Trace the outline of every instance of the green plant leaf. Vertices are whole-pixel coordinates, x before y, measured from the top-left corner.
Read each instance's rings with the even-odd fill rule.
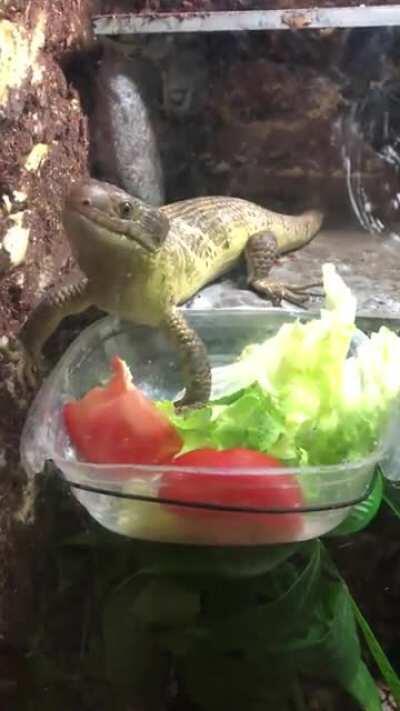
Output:
[[[368,648],[387,685],[396,701],[400,705],[400,681],[399,677],[386,656],[368,623],[346,585],[328,551],[324,548],[324,553],[325,564],[332,574],[337,576],[341,581],[351,604],[355,620],[362,633]]]
[[[360,647],[350,600],[342,583],[326,579],[320,589],[321,593],[318,603],[314,610],[314,616],[305,636],[301,638],[294,638],[281,650],[296,656],[299,668],[304,674],[317,673],[326,679],[334,679],[344,686],[350,683],[357,671],[360,658]]]
[[[264,711],[268,709],[279,709],[279,711],[289,711],[289,700],[293,691],[293,676],[286,666],[281,664],[273,657],[259,656],[257,664],[240,652],[227,654],[219,653],[211,650],[207,642],[198,642],[191,651],[180,659],[178,668],[185,685],[185,689],[200,708],[209,711]]]
[[[208,547],[184,545],[149,543],[142,542],[135,545],[135,555],[141,573],[148,575],[160,575],[197,576],[206,577],[215,576],[219,578],[251,578],[255,576],[260,576],[273,569],[291,556],[302,545],[297,543],[283,545],[231,547]]]
[[[358,606],[349,593],[355,617],[358,624],[362,632],[368,648],[378,667],[397,704],[400,706],[400,680],[398,675],[391,665],[368,623]]]
[[[161,577],[150,580],[137,595],[132,608],[133,613],[143,624],[151,626],[178,627],[192,624],[200,611],[200,593],[190,590],[178,581]]]
[[[385,480],[385,484],[384,495],[383,497],[386,504],[397,517],[400,518],[400,487],[398,482],[394,483],[387,480]]]
[[[381,708],[378,691],[368,670],[362,662],[360,646],[351,601],[346,587],[342,581],[334,581],[326,576],[320,589],[320,598],[314,610],[314,617],[304,636],[290,639],[281,649],[281,655],[287,657],[289,662],[303,674],[313,676],[317,675],[326,680],[334,680],[356,700],[365,711],[380,711]]]
[[[158,647],[156,638],[151,631],[136,614],[135,607],[139,594],[143,591],[146,581],[135,576],[125,583],[114,589],[107,599],[103,609],[103,630],[105,673],[106,679],[114,685],[122,693],[125,688],[128,695],[132,693],[145,700],[151,708],[161,702],[168,671],[167,659]]]
[[[273,601],[263,602],[263,597],[271,591],[271,576],[260,579],[257,583],[259,601],[233,614],[221,607],[219,617],[214,612],[212,618],[207,618],[207,614],[203,613],[203,623],[208,629],[209,640],[220,651],[229,650],[233,648],[246,648],[258,654],[261,648],[266,652],[289,638],[300,628],[304,628],[312,615],[317,596],[320,581],[321,551],[320,543],[316,540],[303,549],[309,551],[308,560],[301,571],[296,570],[289,580],[289,586],[280,593]]]
[[[363,501],[352,507],[351,511],[344,521],[332,531],[326,535],[327,538],[351,535],[360,531],[366,527],[373,519],[377,514],[380,508],[383,496],[383,481],[381,473],[378,471],[373,488],[369,496]]]
[[[361,708],[364,711],[382,711],[382,707],[377,687],[369,671],[361,659],[356,673],[351,681],[347,684],[346,689],[349,694],[359,703]]]

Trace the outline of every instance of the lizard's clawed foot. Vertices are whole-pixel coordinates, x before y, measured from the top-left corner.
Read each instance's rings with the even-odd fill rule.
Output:
[[[210,385],[207,378],[203,386],[203,382],[201,379],[196,385],[198,386],[193,390],[190,386],[183,392],[177,394],[182,396],[173,402],[175,410],[178,414],[184,414],[200,408],[208,403],[211,386]]]
[[[189,413],[201,407],[207,403],[200,401],[195,402],[191,402],[187,400],[185,395],[177,401],[174,401],[174,407],[177,414],[184,414]]]
[[[322,281],[303,285],[293,286],[286,285],[279,282],[271,282],[267,280],[256,280],[251,282],[251,286],[258,294],[271,301],[272,305],[276,306],[280,306],[283,300],[285,300],[297,306],[303,306],[311,296],[321,297],[323,294],[311,290],[323,287]]]

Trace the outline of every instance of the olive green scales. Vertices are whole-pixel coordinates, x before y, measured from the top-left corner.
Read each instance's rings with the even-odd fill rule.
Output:
[[[317,234],[322,222],[322,213],[313,209],[297,216],[279,214],[242,199],[226,197],[201,197],[155,208],[144,203],[112,185],[89,179],[73,186],[66,200],[63,216],[63,223],[75,257],[85,277],[74,284],[62,285],[46,294],[33,311],[20,334],[29,361],[39,362],[43,345],[64,317],[81,312],[91,305],[135,323],[162,328],[175,344],[182,359],[186,392],[179,405],[193,405],[206,401],[210,395],[211,377],[206,349],[197,333],[187,324],[182,311],[177,308],[207,284],[231,269],[241,256],[245,255],[249,286],[276,305],[284,299],[300,304],[306,300],[315,284],[288,287],[268,280],[270,269],[277,255],[301,248]]]

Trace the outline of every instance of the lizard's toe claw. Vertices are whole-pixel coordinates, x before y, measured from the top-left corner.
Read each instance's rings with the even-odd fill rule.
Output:
[[[312,296],[321,297],[323,294],[310,290],[318,287],[322,287],[322,282],[318,282],[302,285],[287,285],[277,282],[272,282],[261,280],[251,283],[254,290],[265,298],[271,301],[272,305],[276,306],[280,306],[283,300],[285,300],[297,306],[304,306],[305,302]]]
[[[182,392],[178,393],[178,399],[174,401],[174,409],[180,414],[192,411],[201,407],[207,404],[208,398],[202,388],[196,387],[194,393],[190,386]],[[207,385],[207,395],[210,389]],[[202,381],[196,385],[200,386]]]
[[[188,402],[185,396],[174,402],[174,406],[175,410],[178,414],[183,414],[188,413],[194,410],[199,408],[206,403],[202,402]]]
[[[318,281],[320,282],[316,282],[303,285],[293,286],[289,286],[283,287],[288,291],[294,294],[298,294],[307,298],[311,296],[322,297],[323,295],[321,292],[311,291],[316,288],[323,289],[323,281]]]

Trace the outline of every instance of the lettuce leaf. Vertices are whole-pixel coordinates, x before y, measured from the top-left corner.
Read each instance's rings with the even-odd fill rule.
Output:
[[[326,300],[320,318],[303,323],[299,321],[284,324],[276,335],[260,344],[248,345],[235,363],[212,370],[212,401],[202,408],[183,414],[176,414],[171,403],[159,404],[178,430],[184,441],[184,451],[205,447],[220,449],[240,446],[270,453],[291,464],[331,464],[363,457],[373,449],[379,438],[391,405],[400,393],[400,339],[386,327],[362,341],[355,354],[348,358],[351,343],[355,334],[356,299],[331,264],[324,264],[323,277]]]
[[[184,446],[182,452],[205,447],[220,449],[226,449],[240,446],[268,453],[278,442],[284,432],[285,426],[284,419],[270,396],[263,391],[259,384],[255,384],[237,393],[237,397],[230,398],[227,405],[223,400],[215,401],[204,407],[184,414],[176,414],[172,403],[160,403],[159,407],[163,410],[182,435]]]

